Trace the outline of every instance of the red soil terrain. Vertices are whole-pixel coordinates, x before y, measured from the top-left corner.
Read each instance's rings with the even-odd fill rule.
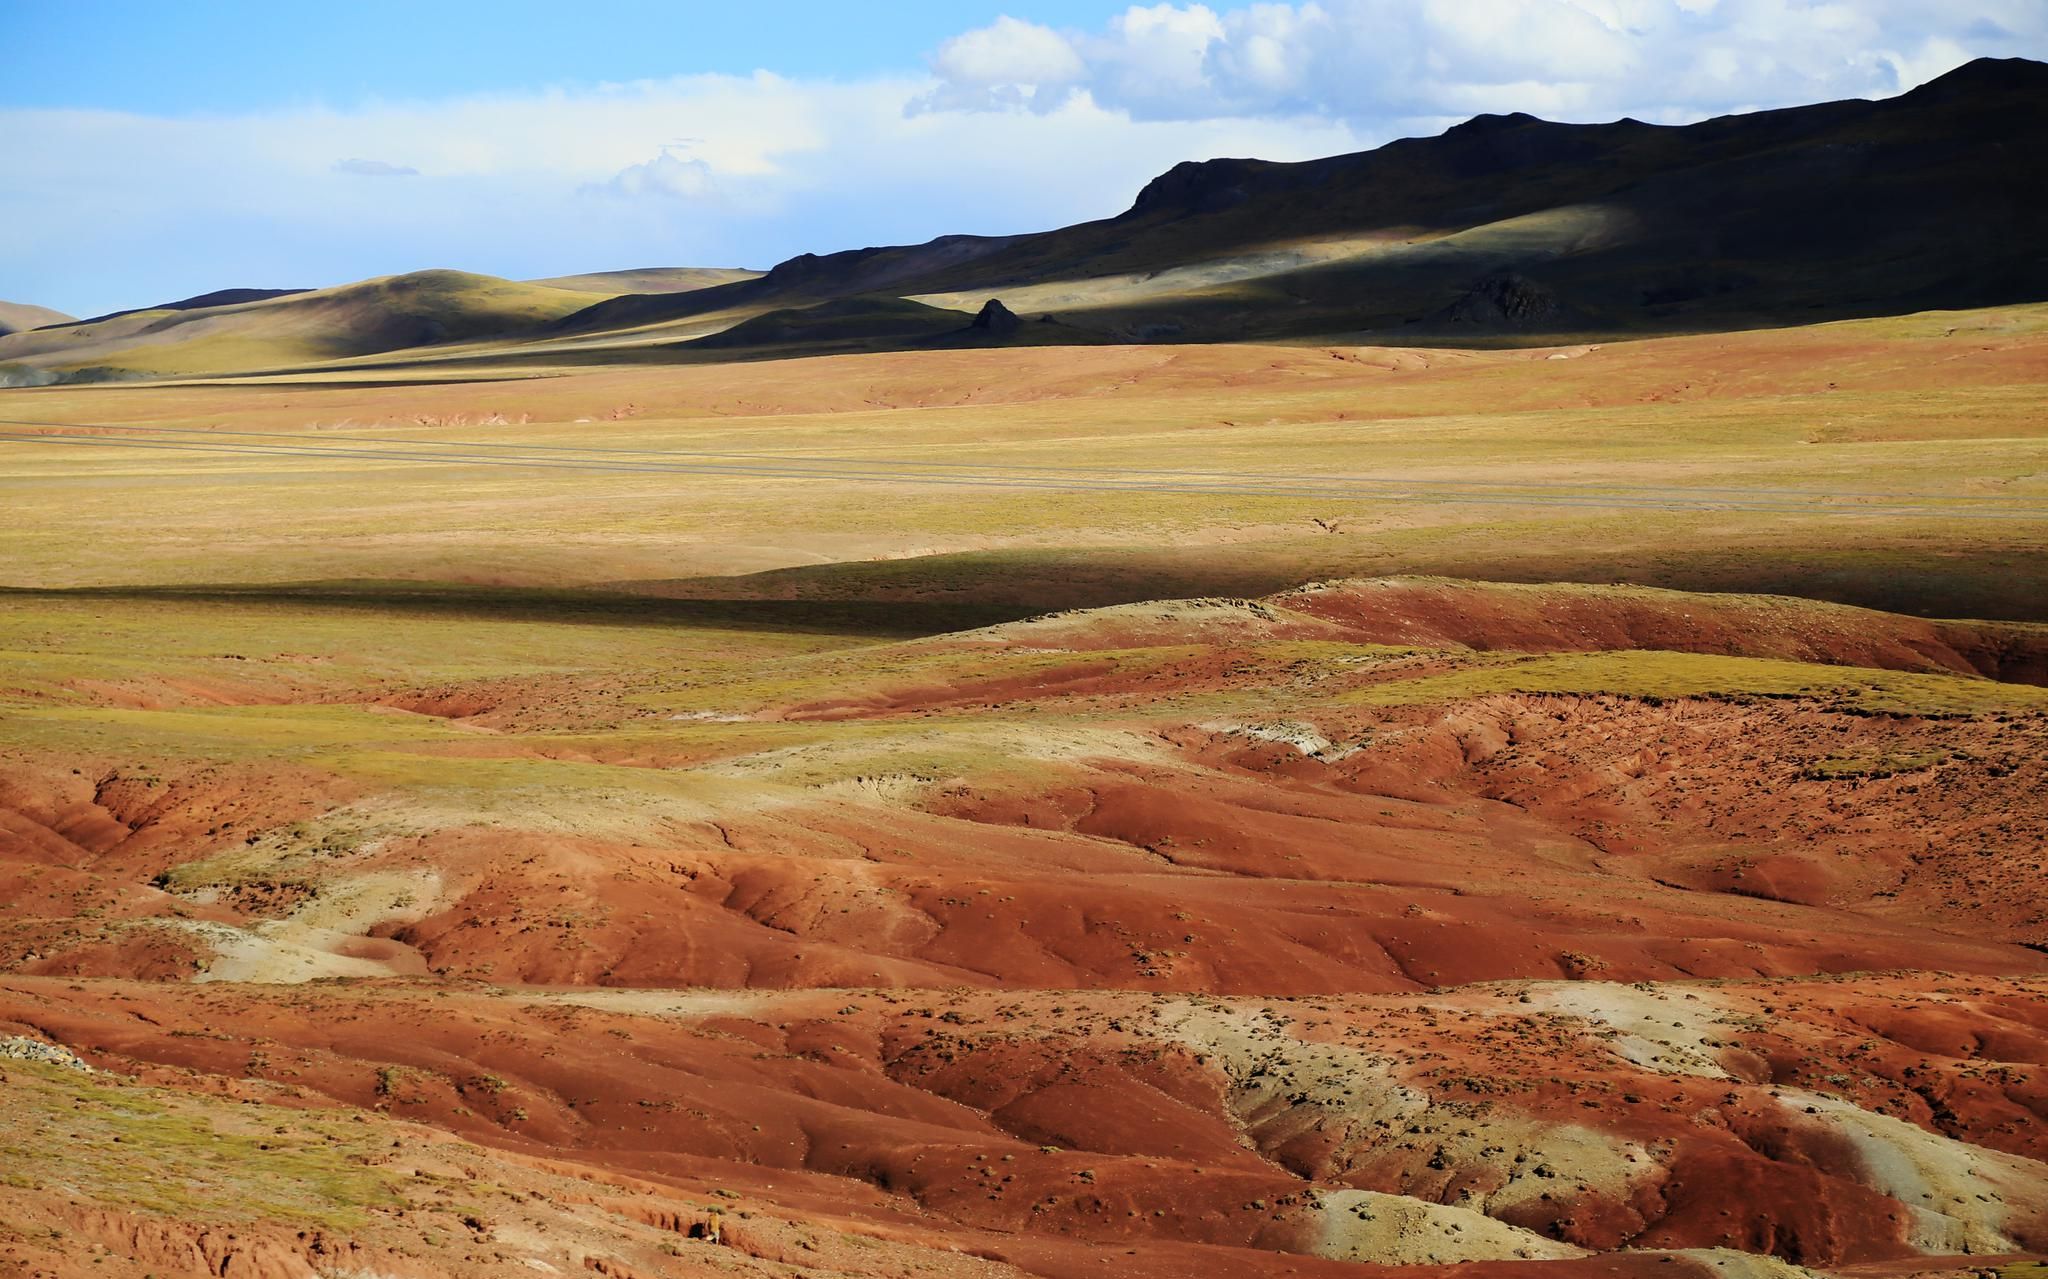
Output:
[[[1941,670],[2034,684],[2048,683],[2048,628],[2018,624],[1926,620],[1794,598],[1698,595],[1641,589],[1520,588],[1496,584],[1396,579],[1312,586],[1276,597],[1273,604],[1330,621],[1347,637],[1364,642],[1538,652],[1644,649],[1765,657],[1896,670]]]
[[[1126,1249],[1112,1274],[1342,1272],[1314,1265],[1313,1254],[1407,1261],[1577,1257],[1581,1250],[1728,1247],[1826,1266],[1937,1252],[2007,1253],[2048,1243],[2048,1186],[2040,1180],[2048,1036],[2041,981],[1900,976],[1648,988],[1560,982],[1474,987],[1434,995],[1248,1000],[1095,993],[796,992],[777,994],[392,987],[227,988],[11,979],[0,985],[0,1021],[78,1046],[92,1061],[147,1082],[300,1106],[345,1105],[447,1130],[480,1145],[637,1179],[685,1201],[718,1194],[771,1219],[887,1232],[1053,1274],[1092,1274],[1101,1248]],[[1402,1228],[1402,1203],[1404,1196],[1429,1225]]]
[[[1936,622],[1784,601],[1402,581],[1310,588],[1257,603],[1193,602],[1075,614],[899,646],[905,656],[987,653],[989,675],[934,683],[879,673],[744,711],[749,725],[817,726],[822,750],[890,725],[942,744],[1000,727],[1017,743],[929,773],[746,789],[764,757],[737,738],[727,758],[697,739],[541,737],[574,681],[533,700],[508,683],[361,690],[361,700],[501,729],[433,747],[441,760],[574,759],[592,768],[717,776],[722,790],[633,835],[568,818],[422,821],[357,842],[333,834],[335,816],[412,802],[311,767],[9,755],[0,775],[0,1031],[64,1044],[141,1085],[434,1129],[433,1157],[523,1196],[486,1205],[456,1248],[425,1247],[427,1206],[386,1207],[357,1231],[379,1274],[467,1275],[581,1266],[606,1274],[810,1273],[1355,1275],[1382,1262],[1485,1275],[1764,1273],[1737,1253],[1840,1269],[2048,1251],[2048,713],[1882,713],[1816,696],[1639,697],[1501,692],[1399,707],[1363,697],[1393,678],[1462,670],[1472,651],[1688,651],[2039,681],[2048,644],[2038,628]],[[114,1273],[39,1241],[31,1224],[139,1256],[198,1251],[153,1273],[223,1272],[219,1247],[135,1243],[156,1225],[65,1210],[60,1186],[0,1184],[0,1273]],[[273,1274],[343,1273],[292,1232],[255,1222]],[[179,867],[271,852],[292,869],[192,891]],[[589,1209],[543,1241],[527,1201]],[[363,884],[411,886],[372,909],[341,905]],[[688,1235],[726,1205],[735,1226],[715,1244]]]

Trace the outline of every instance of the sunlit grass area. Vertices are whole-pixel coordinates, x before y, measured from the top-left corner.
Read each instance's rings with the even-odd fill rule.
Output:
[[[670,368],[615,366],[483,382],[422,383],[399,368],[353,382],[67,387],[7,393],[8,418],[246,432],[295,447],[398,450],[398,459],[203,453],[5,442],[6,547],[0,583],[21,586],[176,586],[397,580],[750,598],[893,602],[949,611],[908,620],[928,632],[1051,608],[1177,595],[1264,593],[1307,578],[1418,572],[1507,580],[1637,581],[1691,589],[1770,590],[1944,616],[2035,616],[2048,592],[2048,519],[1945,516],[1970,504],[2048,505],[2048,425],[2037,411],[2048,362],[2038,307],[1608,344],[1552,352],[1248,346],[925,352]],[[440,464],[428,456],[496,450],[530,458],[561,450],[614,449],[626,463],[736,452],[779,466],[794,458],[838,458],[825,477]],[[1143,487],[1102,490],[930,482],[956,465],[1144,473]],[[1229,491],[1245,475],[1370,479],[1347,497]],[[1740,505],[1757,492],[1790,494],[1759,510]],[[1218,491],[1171,492],[1192,475]]]
[[[1915,715],[1964,715],[2048,709],[2048,689],[1957,676],[1875,670],[1710,654],[1631,650],[1610,652],[1474,657],[1463,670],[1378,683],[1353,695],[1355,703],[1386,706],[1436,702],[1503,693],[1548,694],[1601,694],[1658,699],[1741,696],[1814,698],[1834,707],[1870,712]]]
[[[97,1082],[60,1067],[8,1062],[8,1104],[0,1109],[0,1153],[9,1165],[4,1184],[202,1222],[272,1221],[344,1231],[359,1228],[372,1211],[402,1203],[388,1174],[367,1165],[374,1150],[370,1133],[342,1117],[250,1104],[232,1107],[169,1091],[110,1081]]]

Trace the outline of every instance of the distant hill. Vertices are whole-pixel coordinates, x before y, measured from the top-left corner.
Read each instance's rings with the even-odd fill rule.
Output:
[[[735,306],[772,303],[779,298],[797,303],[883,292],[901,292],[896,286],[965,265],[1014,242],[1017,237],[983,237],[960,235],[941,237],[922,245],[841,251],[823,256],[804,254],[781,263],[768,272],[746,280],[694,290],[687,296],[650,294],[619,296],[555,324],[560,330],[598,330],[629,327],[702,314]]]
[[[237,305],[308,292],[312,290],[300,289],[226,288],[179,300],[146,307],[129,308],[88,318],[77,323],[94,324],[128,315],[149,311],[185,311]]]
[[[1984,58],[1893,100],[1846,101],[1663,127],[1631,120],[1589,125],[1551,123],[1523,114],[1481,116],[1435,136],[1293,165],[1240,158],[1183,163],[1150,182],[1123,215],[1039,234],[1004,238],[948,237],[926,244],[797,257],[758,278],[668,297],[621,297],[559,322],[568,331],[651,323],[750,307],[782,307],[877,291],[967,311],[996,296],[1020,313],[1051,313],[1084,329],[1139,340],[1207,340],[1374,333],[1417,339],[1526,340],[1549,333],[1616,333],[1724,329],[2048,298],[2048,131],[2048,65]],[[1500,307],[1477,295],[1506,277],[1543,307]]]
[[[612,294],[662,294],[683,293],[717,285],[758,278],[761,272],[737,268],[672,267],[632,269],[568,275],[532,280],[527,283],[568,290]]]
[[[0,336],[44,326],[70,322],[73,317],[51,309],[28,304],[0,301]]]
[[[1729,116],[1685,126],[1550,123],[1524,114],[1478,116],[1439,135],[1301,163],[1221,158],[1180,164],[1152,180],[1119,216],[1026,236],[944,236],[926,243],[799,255],[763,273],[717,268],[647,268],[520,282],[439,270],[311,292],[231,290],[53,329],[0,335],[0,383],[258,370],[495,337],[520,361],[727,358],[953,345],[1308,339],[1472,345],[1763,327],[1845,318],[2048,300],[2048,82],[2048,64],[1983,58],[1904,95]],[[968,325],[994,299],[1001,324]]]
[[[971,318],[959,312],[894,298],[869,296],[835,300],[804,307],[773,310],[745,320],[719,332],[686,343],[689,348],[699,350],[733,350],[797,346],[836,350],[858,350],[903,344],[963,330]]]
[[[293,292],[215,305],[180,305],[129,312],[62,328],[0,336],[0,384],[245,372],[525,331],[592,305],[602,294],[572,291],[454,271],[431,270],[319,290]]]
[[[731,358],[912,349],[949,349],[983,346],[1079,345],[1103,342],[1101,335],[1076,330],[1041,317],[1037,322],[1027,322],[992,300],[973,315],[878,293],[759,313],[712,334],[679,343],[677,350],[726,353]]]

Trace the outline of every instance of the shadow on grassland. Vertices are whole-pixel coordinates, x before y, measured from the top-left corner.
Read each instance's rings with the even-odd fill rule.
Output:
[[[1014,617],[999,606],[954,600],[915,601],[808,598],[689,598],[608,590],[572,590],[481,586],[425,582],[334,581],[267,585],[200,585],[181,587],[0,588],[0,601],[96,600],[260,606],[446,620],[545,622],[580,625],[662,626],[902,639],[973,628]]]
[[[1733,542],[1607,551],[1589,546],[1545,546],[1540,539],[1483,549],[1412,541],[1395,544],[1371,537],[1330,536],[1298,541],[1197,548],[1002,550],[804,566],[738,576],[613,583],[617,591],[730,606],[746,600],[904,612],[903,629],[954,619],[973,625],[1070,609],[1174,598],[1263,596],[1310,581],[1349,577],[1420,575],[1518,583],[1565,582],[1638,585],[1688,591],[1783,595],[1923,617],[2048,622],[2048,557],[2016,549],[1899,545],[1757,547]]]
[[[1682,547],[1618,548],[1493,538],[1486,545],[1337,535],[1295,540],[1187,548],[1024,548],[801,566],[743,575],[612,582],[584,589],[525,588],[414,581],[343,580],[277,584],[52,588],[0,587],[0,600],[90,599],[262,605],[407,617],[748,630],[894,640],[948,633],[1052,612],[1163,599],[1264,596],[1318,579],[1415,575],[1513,583],[1566,582],[1637,585],[1687,591],[1782,595],[1931,618],[2048,622],[2048,556],[2023,548],[1902,543],[1844,546],[1758,545],[1701,539]]]

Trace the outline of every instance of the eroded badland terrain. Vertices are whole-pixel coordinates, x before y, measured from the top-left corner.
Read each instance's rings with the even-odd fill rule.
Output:
[[[1109,1276],[1724,1277],[2039,1272],[2048,1223],[2048,306],[2005,305],[1737,331],[1418,345],[1387,336],[1274,344],[980,343],[706,363],[548,333],[248,376],[67,382],[0,392],[0,448],[0,1274],[30,1276]],[[292,297],[167,314],[228,321]]]

